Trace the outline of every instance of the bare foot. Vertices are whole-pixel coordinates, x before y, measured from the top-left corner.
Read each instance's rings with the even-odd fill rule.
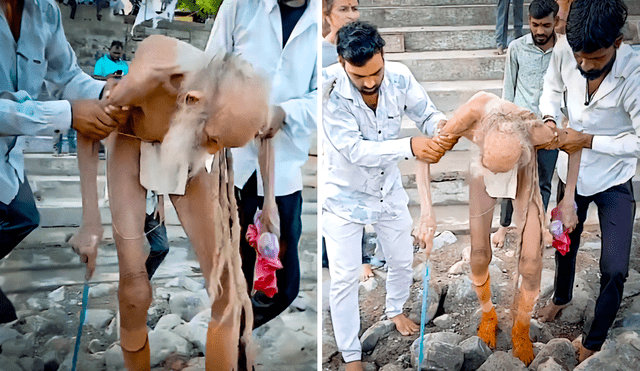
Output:
[[[497,315],[494,307],[488,312],[483,312],[482,315],[481,322],[478,329],[478,336],[492,349],[494,349],[496,345],[496,334],[498,322]]]
[[[501,226],[500,226],[498,230],[493,234],[491,236],[491,241],[492,247],[502,248],[504,245],[505,240],[507,231],[507,227]]]
[[[534,357],[533,348],[529,335],[529,323],[523,323],[516,321],[513,327],[512,332],[513,355],[519,359],[527,366],[533,361]]]
[[[597,352],[598,351],[590,350],[588,349],[583,346],[582,345],[579,349],[578,354],[578,363],[581,363],[588,358]]]
[[[543,228],[543,238],[544,246],[547,247],[551,247],[553,242],[553,236],[549,230],[548,228]]]
[[[372,271],[371,264],[365,263],[366,264],[362,264],[361,269],[362,267],[360,278],[361,281],[364,282],[368,280],[370,278],[374,277],[374,273]]]
[[[418,325],[409,319],[402,313],[390,319],[394,322],[395,326],[396,324],[396,328],[403,336],[413,335],[417,333],[419,329]]]
[[[554,320],[560,311],[568,306],[570,304],[558,305],[555,304],[550,300],[545,306],[538,310],[537,319],[541,322],[550,322]]]
[[[360,361],[354,361],[345,364],[345,371],[363,371],[362,362]]]

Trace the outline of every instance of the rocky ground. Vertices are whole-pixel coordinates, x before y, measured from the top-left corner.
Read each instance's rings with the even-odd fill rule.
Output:
[[[189,250],[187,240],[171,241],[171,252],[152,280],[154,299],[148,312],[148,325],[152,370],[182,370],[187,371],[204,370],[204,349],[210,312],[207,294],[192,254],[183,252]],[[0,371],[15,371],[71,370],[73,352],[80,316],[83,285],[61,285],[55,290],[24,291],[8,295],[17,308],[19,320],[0,326]],[[316,240],[315,235],[303,235],[300,250],[302,278],[300,295],[285,312],[253,333],[257,363],[256,370],[277,370],[292,371],[317,369]],[[123,370],[122,352],[119,343],[117,282],[92,283],[89,293],[89,304],[82,336],[77,371]],[[12,287],[10,280],[21,280],[19,273],[4,272],[0,279],[5,287]],[[7,265],[29,255],[28,246],[9,255]],[[113,246],[107,245],[101,253],[115,253]],[[39,255],[60,247],[45,246]],[[47,287],[46,283],[33,282],[32,287]],[[184,273],[185,269],[192,274],[170,274],[174,272]],[[75,265],[73,269],[82,272],[82,267]],[[107,263],[101,270],[109,271]],[[76,262],[78,257],[67,255]],[[179,263],[182,269],[174,269]]]
[[[581,252],[578,257],[573,303],[564,310],[554,323],[540,323],[532,318],[530,334],[537,357],[528,368],[519,360],[511,356],[511,308],[513,297],[513,276],[515,265],[513,231],[508,234],[505,248],[494,249],[493,260],[490,267],[493,299],[499,319],[496,349],[492,351],[475,335],[481,317],[476,295],[467,276],[470,244],[468,235],[454,235],[447,231],[437,238],[431,260],[431,277],[428,295],[428,322],[425,329],[423,370],[506,370],[581,370],[585,371],[624,370],[637,370],[640,359],[640,240],[640,227],[636,222],[629,274],[625,287],[623,303],[603,350],[576,367],[575,352],[571,342],[579,336],[592,317],[599,286],[599,268],[600,234],[598,226],[586,227],[582,237]],[[363,345],[365,370],[379,370],[388,371],[417,368],[419,336],[401,336],[384,314],[384,288],[385,270],[374,268],[375,278],[360,284],[361,341]],[[335,346],[328,305],[329,270],[323,270],[322,350],[322,370],[344,370],[343,361]],[[405,313],[416,322],[420,322],[424,267],[416,261],[410,299],[405,306]],[[545,249],[539,306],[551,297],[554,275],[554,249]]]

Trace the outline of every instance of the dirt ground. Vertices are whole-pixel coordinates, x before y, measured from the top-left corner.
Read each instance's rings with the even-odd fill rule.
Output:
[[[509,279],[515,268],[514,245],[514,228],[510,228],[507,240],[503,249],[494,249],[493,257],[496,264],[503,272],[502,292],[493,294],[493,299],[499,319],[499,325],[496,350],[509,351],[511,347],[509,334],[511,330],[511,317],[509,313],[513,298],[513,280]],[[459,279],[460,275],[448,275],[448,269],[461,258],[463,249],[471,244],[469,235],[456,235],[458,239],[455,243],[434,251],[431,256],[431,283],[436,282],[443,291],[436,317],[445,314],[444,307],[446,300],[446,289],[454,280]],[[363,362],[375,362],[377,368],[389,363],[398,362],[410,369],[410,346],[419,335],[403,336],[394,330],[380,340],[372,352],[363,354]],[[425,327],[425,334],[443,331],[452,331],[462,335],[466,338],[476,334],[480,318],[478,313],[479,305],[474,294],[474,300],[467,300],[453,307],[449,306],[452,324],[448,329],[436,327],[431,321]],[[373,324],[384,318],[385,296],[383,273],[374,269],[378,280],[378,286],[371,292],[365,294],[360,291],[360,305],[361,327],[360,335]],[[599,286],[599,249],[579,252],[576,270],[584,280],[598,292]],[[574,339],[581,334],[583,323],[573,324],[556,321],[548,324],[551,334],[555,337]],[[405,314],[419,323],[422,283],[414,282],[411,287],[411,295],[405,307]],[[630,265],[630,269],[640,270],[640,226],[637,222],[635,226]],[[598,226],[587,226],[582,235],[581,242],[600,242],[600,232]],[[322,366],[322,370],[333,371],[340,370],[343,363],[340,353],[336,352]],[[543,269],[555,270],[554,256],[555,248],[546,248],[543,255]],[[323,336],[333,336],[330,318],[324,314],[323,319]],[[548,297],[540,298],[538,305],[545,303]],[[630,304],[625,300],[622,304],[622,308]]]

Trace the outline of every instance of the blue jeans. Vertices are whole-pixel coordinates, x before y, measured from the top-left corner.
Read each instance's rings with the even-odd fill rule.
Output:
[[[4,257],[12,251],[15,246],[19,243],[32,231],[37,228],[40,222],[40,216],[38,211],[37,211],[33,195],[25,175],[24,181],[20,186],[17,195],[8,205],[0,202],[0,259]],[[0,323],[10,322],[17,319],[15,309],[12,304],[0,289]]]
[[[513,6],[514,39],[522,36],[523,20],[523,0],[498,0],[496,11],[496,46],[506,48],[508,47],[507,41],[508,33],[508,16],[510,1],[513,1]]]
[[[604,342],[622,301],[624,286],[628,273],[636,205],[631,179],[625,183],[610,188],[594,195],[586,197],[576,193],[575,200],[577,207],[578,223],[575,229],[569,236],[571,243],[569,252],[563,256],[558,252],[554,253],[556,266],[553,301],[557,306],[571,302],[574,283],[576,258],[580,244],[580,238],[589,205],[592,201],[597,205],[599,222],[602,235],[601,244],[600,269],[601,274],[599,295],[596,301],[594,319],[590,326],[586,325],[584,329],[583,346],[591,350],[599,350]],[[558,188],[558,200],[563,199],[564,187],[561,183]]]
[[[254,316],[253,329],[266,323],[280,314],[294,301],[298,294],[300,282],[300,268],[298,254],[298,245],[302,231],[301,213],[302,209],[302,199],[301,190],[292,194],[276,197],[276,202],[280,218],[280,242],[286,244],[286,249],[281,259],[284,268],[276,271],[278,292],[271,299],[258,290],[251,298]],[[248,243],[244,237],[249,225],[253,223],[253,218],[257,209],[262,207],[263,197],[257,195],[257,177],[255,172],[242,189],[235,188],[241,226],[240,250],[242,257],[242,268],[250,291],[253,286],[253,278],[256,259],[256,252]]]
[[[150,215],[146,214],[144,229],[148,241],[150,245],[150,252],[145,264],[149,280],[150,280],[159,266],[165,258],[168,253],[170,248],[164,222],[160,223],[159,218],[154,218],[154,214]]]
[[[537,151],[537,157],[539,180],[539,186],[544,208],[546,212],[550,200],[552,179],[558,155],[558,150],[549,150],[541,149]],[[512,202],[509,198],[502,201],[501,208],[500,225],[507,228],[511,223],[513,210]]]

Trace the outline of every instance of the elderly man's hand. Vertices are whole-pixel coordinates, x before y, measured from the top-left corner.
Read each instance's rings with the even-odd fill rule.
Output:
[[[413,154],[420,160],[424,161],[428,163],[437,163],[440,159],[445,153],[446,149],[444,148],[437,142],[434,139],[426,137],[413,137],[411,140],[411,146]]]
[[[100,140],[108,136],[117,127],[118,122],[114,120],[105,112],[103,103],[96,99],[91,100],[79,100],[71,101],[72,113],[72,128],[89,138],[95,140]]]
[[[273,138],[280,129],[285,123],[286,114],[284,110],[280,106],[276,105],[271,107],[269,114],[269,120],[266,126],[259,136],[263,139],[268,139]]]
[[[103,229],[101,225],[85,225],[83,224],[75,234],[71,238],[69,242],[74,252],[79,255],[81,263],[86,263],[86,268],[85,279],[90,280],[95,270],[98,247],[102,239],[103,233]]]
[[[560,139],[560,144],[559,148],[568,153],[571,154],[583,148],[591,148],[593,137],[593,135],[580,132],[570,128],[566,128],[568,129],[564,129],[565,134],[564,138]]]

